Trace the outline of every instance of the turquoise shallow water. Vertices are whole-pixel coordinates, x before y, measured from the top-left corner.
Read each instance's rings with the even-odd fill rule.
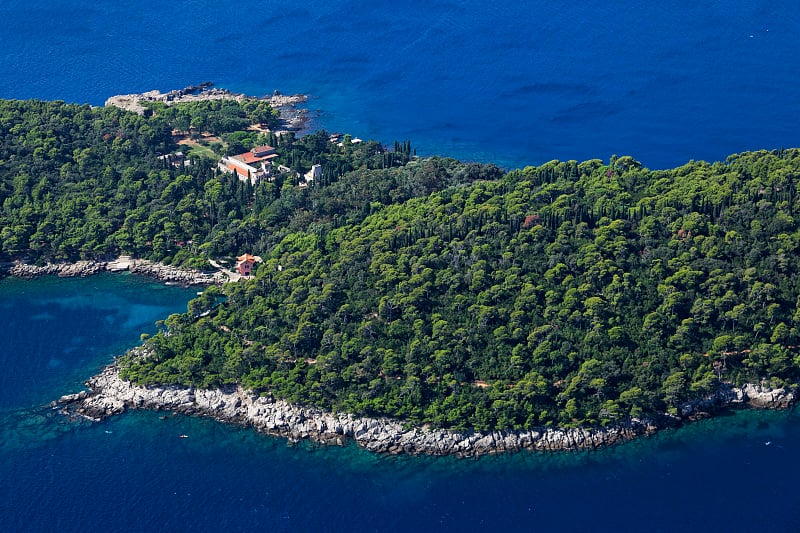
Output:
[[[172,313],[186,310],[186,302],[195,295],[196,290],[159,285],[138,276],[101,276],[66,280],[53,277],[47,277],[32,281],[8,278],[0,281],[0,315],[4,329],[2,340],[2,360],[6,370],[0,374],[0,407],[30,407],[51,401],[53,393],[66,392],[80,385],[85,378],[87,369],[94,370],[108,363],[111,356],[122,353],[136,343],[141,332],[155,332],[154,322]]]
[[[294,444],[209,420],[172,416],[162,420],[157,412],[134,412],[97,424],[69,422],[45,404],[63,393],[79,390],[81,380],[138,340],[139,333],[152,330],[154,320],[183,308],[194,291],[159,285],[135,277],[107,275],[84,279],[0,280],[0,323],[13,324],[0,339],[3,403],[0,409],[0,512],[5,530],[23,531],[132,530],[277,531],[322,530],[348,531],[521,529],[537,531],[638,530],[670,531],[753,530],[793,531],[800,522],[800,498],[796,489],[800,465],[794,458],[800,450],[800,416],[794,412],[740,412],[610,449],[590,453],[518,454],[472,460],[377,456],[354,447],[320,447],[306,443]]]

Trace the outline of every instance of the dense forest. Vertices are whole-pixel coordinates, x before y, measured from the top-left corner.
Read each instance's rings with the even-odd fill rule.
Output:
[[[359,223],[292,233],[273,248],[253,280],[211,291],[191,303],[187,314],[167,318],[165,333],[151,340],[152,357],[127,362],[126,376],[140,382],[211,386],[235,383],[289,400],[370,415],[384,414],[436,426],[488,428],[529,427],[544,424],[603,424],[648,412],[674,411],[682,402],[712,393],[721,381],[738,383],[766,381],[774,387],[798,382],[799,270],[796,179],[800,170],[800,150],[736,154],[723,163],[692,162],[674,170],[650,171],[628,156],[609,161],[557,162],[510,172],[501,178],[448,189],[378,209]]]
[[[218,157],[232,146],[221,144],[213,157],[190,157],[185,164],[174,164],[169,155],[181,148],[172,141],[173,119],[183,112],[199,114],[196,103],[176,105],[142,116],[112,107],[96,108],[58,102],[26,101],[0,101],[0,262],[23,258],[29,262],[72,261],[128,254],[161,262],[203,268],[208,258],[233,257],[243,252],[262,253],[278,243],[286,234],[318,224],[334,226],[362,219],[369,211],[387,203],[398,202],[470,180],[501,175],[497,167],[462,164],[453,160],[435,159],[406,165],[411,159],[408,151],[389,151],[378,142],[331,144],[325,131],[297,139],[291,134],[279,138],[245,131],[232,140],[240,151],[270,140],[275,143],[282,161],[292,170],[254,185],[217,170]],[[306,171],[314,164],[322,164],[323,176],[308,188],[298,188],[296,173]],[[249,119],[261,121],[263,112],[263,103]],[[225,106],[229,117],[240,116],[229,108],[238,104],[231,100]]]
[[[218,135],[240,131],[246,131],[249,126],[254,124],[263,125],[273,129],[278,126],[279,118],[279,113],[269,105],[266,101],[252,98],[238,100],[232,99],[203,100],[192,102],[185,102],[178,105],[168,105],[157,102],[146,102],[147,108],[146,116],[154,116],[166,122],[174,129],[180,131],[186,131],[195,130]]]
[[[741,153],[718,163],[692,162],[673,170],[648,170],[632,157],[550,163],[504,173],[493,166],[412,157],[406,142],[390,150],[377,143],[333,144],[325,133],[275,139],[283,162],[301,170],[323,163],[325,178],[310,188],[299,188],[290,174],[276,182],[248,186],[200,159],[178,170],[157,157],[173,149],[168,118],[158,113],[143,117],[113,109],[40,102],[0,103],[0,190],[2,259],[66,260],[125,252],[167,262],[202,265],[208,257],[229,257],[247,249],[264,257],[252,280],[207,289],[181,313],[161,322],[161,332],[146,341],[150,356],[122,358],[122,376],[142,384],[168,383],[209,387],[239,384],[261,393],[336,410],[397,417],[416,424],[479,429],[606,424],[645,413],[674,412],[681,403],[713,392],[720,383],[764,382],[775,387],[797,383],[800,372],[800,253],[798,178],[800,174],[800,149]]]

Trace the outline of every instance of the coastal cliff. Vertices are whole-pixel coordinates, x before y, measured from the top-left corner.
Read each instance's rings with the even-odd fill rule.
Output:
[[[634,418],[622,424],[604,428],[540,428],[528,430],[495,431],[487,433],[405,426],[401,421],[384,418],[357,417],[351,414],[329,412],[256,395],[239,387],[228,390],[137,386],[121,379],[115,362],[87,381],[88,391],[64,396],[51,405],[65,414],[84,417],[96,421],[134,409],[168,410],[188,415],[210,416],[220,421],[250,427],[267,434],[295,440],[308,439],[321,443],[342,445],[349,438],[367,450],[382,453],[470,457],[525,450],[550,451],[593,449],[617,444],[654,433],[659,429],[680,424],[683,419],[700,418],[699,414],[713,412],[727,406],[749,406],[757,408],[784,408],[795,404],[797,391],[746,385],[742,388],[723,388],[713,397],[683,406],[680,417],[662,417],[655,419]]]

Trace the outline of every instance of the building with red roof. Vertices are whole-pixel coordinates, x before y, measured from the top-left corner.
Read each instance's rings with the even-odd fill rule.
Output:
[[[255,263],[261,263],[263,259],[259,256],[255,256],[248,253],[242,255],[237,257],[237,261],[236,270],[243,276],[251,276],[253,268]]]
[[[223,171],[229,173],[235,173],[241,181],[249,181],[253,184],[259,180],[270,175],[272,161],[279,156],[273,147],[267,146],[258,146],[247,152],[231,156],[223,157],[219,164],[219,168]]]

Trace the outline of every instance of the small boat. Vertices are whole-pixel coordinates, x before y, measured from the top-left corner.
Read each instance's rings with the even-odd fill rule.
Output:
[[[183,434],[178,437],[184,439],[189,437],[187,436],[189,435],[184,434]]]

